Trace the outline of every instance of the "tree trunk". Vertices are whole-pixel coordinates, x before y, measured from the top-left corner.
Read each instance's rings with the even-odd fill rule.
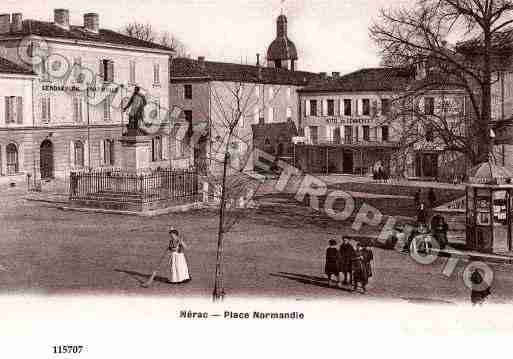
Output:
[[[229,155],[228,151],[225,151],[223,167],[222,186],[221,199],[220,203],[219,216],[218,241],[216,264],[215,282],[213,294],[213,301],[219,301],[223,300],[224,296],[223,274],[222,270],[223,252],[224,219],[224,215],[226,203],[226,198],[225,200],[226,192],[225,188],[226,186],[226,178],[228,161]]]
[[[477,125],[478,133],[476,134],[477,144],[477,148],[474,165],[487,161],[489,154],[492,150],[492,143],[490,137],[491,111],[491,79],[492,75],[491,66],[491,57],[490,53],[491,47],[491,35],[485,30],[484,37],[484,47],[485,45],[483,61],[483,82],[481,88],[482,95],[481,102],[481,118],[478,118],[478,127]]]

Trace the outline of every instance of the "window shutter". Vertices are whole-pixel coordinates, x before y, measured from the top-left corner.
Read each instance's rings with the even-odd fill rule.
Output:
[[[98,74],[99,72],[99,76],[103,81],[105,78],[105,73],[104,60],[100,60],[99,65],[99,69]]]
[[[88,140],[85,140],[83,144],[83,149],[84,165],[85,167],[89,167],[90,160],[89,155],[89,147]]]
[[[326,99],[322,101],[323,109],[323,116],[327,116],[328,114],[328,102]]]
[[[343,99],[339,99],[339,115],[342,116],[344,115],[344,101]]]
[[[114,62],[115,61],[109,60],[107,64],[108,72],[108,76],[107,80],[110,82],[114,82]]]
[[[19,124],[23,124],[23,98],[21,97],[17,97],[17,123]]]
[[[73,140],[71,140],[70,143],[70,168],[73,168],[75,164],[75,149],[74,145],[75,145]]]
[[[319,116],[323,115],[322,114],[322,101],[318,101],[317,104],[317,111],[316,115]]]
[[[306,107],[305,105],[306,111],[306,116],[310,116],[311,110],[310,101],[306,101]]]
[[[311,142],[310,134],[310,130],[309,126],[306,126],[304,129],[304,133],[306,141],[306,142],[310,144]]]
[[[105,151],[105,147],[106,141],[102,140],[100,142],[100,166],[106,165]]]
[[[162,144],[163,150],[162,148],[163,159],[168,159],[170,158],[169,149],[169,137],[167,136],[163,136],[162,139]]]
[[[5,122],[6,124],[10,122],[10,97],[5,97]]]

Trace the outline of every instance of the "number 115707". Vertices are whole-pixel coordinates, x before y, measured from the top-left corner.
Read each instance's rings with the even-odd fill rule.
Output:
[[[58,346],[53,346],[53,354],[79,354],[83,351],[84,347],[85,346],[79,345],[56,345]]]

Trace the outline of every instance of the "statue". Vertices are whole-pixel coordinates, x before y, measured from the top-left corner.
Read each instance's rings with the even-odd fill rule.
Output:
[[[146,99],[140,92],[140,88],[136,86],[132,95],[127,105],[123,109],[124,113],[130,106],[129,118],[129,122],[127,128],[128,132],[127,135],[132,136],[139,134],[139,123],[143,120],[144,114],[144,108],[147,103]]]

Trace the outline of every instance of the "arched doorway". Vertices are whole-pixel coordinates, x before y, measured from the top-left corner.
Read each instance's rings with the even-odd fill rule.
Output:
[[[53,144],[50,140],[46,140],[41,143],[40,149],[40,170],[42,179],[50,179],[54,177],[54,167],[53,148]]]

